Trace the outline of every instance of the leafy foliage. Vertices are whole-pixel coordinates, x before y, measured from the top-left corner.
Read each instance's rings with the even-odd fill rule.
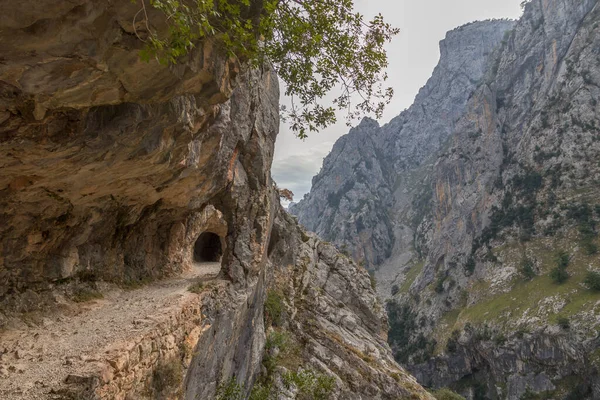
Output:
[[[218,41],[228,54],[243,63],[254,65],[269,62],[286,84],[285,94],[292,98],[291,110],[284,110],[291,127],[298,137],[305,138],[308,132],[318,131],[336,121],[335,109],[347,110],[349,120],[372,112],[379,118],[394,91],[381,85],[388,78],[384,71],[388,64],[384,47],[399,31],[385,22],[381,14],[366,22],[362,14],[354,11],[353,0],[195,0],[191,2],[176,0],[139,0],[142,8],[138,14],[142,14],[149,34],[141,58],[148,61],[154,58],[164,64],[175,63],[200,41],[210,38]],[[145,1],[164,14],[169,31],[162,35],[150,27]],[[321,100],[334,89],[341,89],[341,93],[333,101],[334,106],[325,106]],[[361,98],[357,104],[351,104],[354,98]]]
[[[464,400],[466,399],[462,396],[448,389],[444,388],[433,392],[433,396],[434,396],[436,400]]]
[[[389,322],[389,329],[388,340],[393,350],[395,350],[395,357],[398,361],[405,362],[407,361],[411,350],[410,341],[411,334],[416,330],[417,326],[415,320],[415,316],[408,305],[399,303],[395,301],[391,301],[386,304],[386,306]]]
[[[598,253],[598,246],[595,241],[597,236],[596,229],[596,222],[593,217],[593,210],[589,205],[584,203],[585,204],[574,204],[569,206],[567,210],[567,217],[574,220],[578,223],[578,229],[580,236],[580,242],[586,254],[593,255]]]
[[[444,284],[446,280],[446,275],[443,274],[439,274],[437,279],[436,282],[434,289],[436,293],[440,294],[444,292]]]
[[[268,400],[275,399],[275,395],[272,392],[272,385],[270,384],[256,383],[253,388],[250,395],[249,400]]]
[[[264,304],[265,315],[265,319],[271,324],[277,326],[281,326],[283,322],[284,313],[284,309],[283,296],[279,292],[272,290],[267,292],[267,297]]]
[[[551,271],[550,276],[553,281],[558,284],[562,284],[568,280],[569,276],[568,272],[564,269],[557,267]]]
[[[532,388],[527,387],[526,391],[520,396],[520,400],[539,400],[540,396],[535,392],[530,389]]]
[[[266,371],[266,378],[271,378],[280,360],[280,357],[286,352],[290,342],[289,335],[284,331],[279,332],[275,330],[268,337],[265,346],[265,355],[263,359],[263,365]]]
[[[377,287],[377,282],[376,278],[374,274],[374,272],[369,271],[369,274],[370,284],[373,291],[376,291]]]
[[[529,258],[525,256],[522,260],[521,262],[520,271],[523,276],[526,280],[530,280],[534,278],[536,274],[534,267],[534,261]]]
[[[493,206],[490,225],[483,230],[481,235],[478,239],[474,241],[472,248],[472,255],[478,249],[484,245],[488,245],[491,241],[498,237],[502,230],[516,225],[521,231],[520,241],[527,241],[535,232],[535,222],[536,198],[538,191],[543,187],[543,177],[537,172],[531,169],[526,169],[523,174],[515,176],[511,182],[512,189],[507,191],[504,197],[500,207]]]
[[[72,296],[72,299],[74,302],[81,303],[103,298],[103,294],[100,292],[98,290],[86,287],[82,287],[75,290]]]
[[[476,266],[476,262],[473,256],[471,255],[467,260],[464,266],[465,275],[470,276],[474,273]]]
[[[458,340],[460,336],[460,332],[457,330],[453,330],[450,337],[447,342],[446,345],[446,351],[449,353],[453,353],[457,350],[458,344]]]
[[[233,376],[229,381],[223,382],[218,386],[216,396],[216,400],[243,400],[244,397],[243,392],[243,386],[237,383]]]
[[[204,288],[204,283],[201,281],[199,280],[193,283],[188,287],[188,291],[192,292],[193,293],[198,294],[202,292]]]
[[[570,327],[570,321],[568,317],[563,316],[559,316],[557,319],[557,324],[564,330],[568,330]]]
[[[312,370],[302,370],[297,372],[288,372],[284,374],[283,379],[285,384],[289,387],[293,385],[297,387],[298,393],[296,398],[300,400],[328,400],[335,387],[335,379],[334,377],[318,373]]]
[[[278,328],[271,331],[267,337],[262,363],[263,369],[252,389],[249,400],[275,400],[278,395],[277,387],[273,384],[275,376],[277,375],[277,368],[280,366],[290,369],[295,369],[302,361],[297,357],[301,350],[297,340],[294,339],[289,332],[283,329]]]
[[[417,325],[416,316],[407,304],[403,304],[393,300],[386,303],[386,307],[389,323],[388,342],[393,350],[395,359],[401,363],[406,363],[412,355],[413,361],[416,363],[426,360],[433,352],[437,342],[433,339],[428,339],[422,334],[413,339],[413,335],[417,332]]]
[[[569,273],[566,270],[570,262],[570,258],[568,254],[564,251],[560,250],[557,255],[556,260],[557,266],[551,270],[550,274],[550,278],[557,284],[561,284],[567,281],[569,277]]]
[[[562,269],[566,269],[568,266],[570,262],[570,257],[568,253],[567,253],[563,250],[559,250],[556,256],[556,259],[557,267]]]
[[[181,384],[183,380],[183,368],[181,364],[177,359],[174,358],[160,363],[154,368],[152,378],[152,386],[156,393],[165,396],[174,393]]]
[[[595,271],[589,271],[586,276],[585,280],[584,281],[585,285],[591,290],[593,291],[600,292],[600,273]]]

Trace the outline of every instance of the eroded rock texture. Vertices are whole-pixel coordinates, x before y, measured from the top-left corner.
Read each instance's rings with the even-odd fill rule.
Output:
[[[243,85],[232,100],[226,103],[237,71],[208,44],[180,65],[167,68],[141,62],[137,56],[142,42],[128,32],[138,7],[131,4],[94,4],[86,2],[68,7],[54,6],[48,1],[48,8],[14,9],[16,22],[9,20],[3,28],[1,79],[2,83],[2,197],[2,281],[2,293],[43,287],[49,281],[71,277],[81,271],[92,271],[104,278],[115,280],[138,279],[144,276],[159,277],[179,271],[185,266],[190,244],[184,242],[186,219],[195,211],[210,203],[230,201],[226,188],[252,184],[258,190],[269,188],[268,173],[277,126],[277,80],[267,71],[246,73],[242,80],[256,82],[254,91]],[[239,265],[231,273],[238,280],[244,281],[244,269]],[[246,182],[247,173],[252,173],[255,182]],[[248,209],[250,215],[262,212]]]
[[[275,328],[270,331],[269,340],[278,335],[285,335],[288,343],[283,347],[293,347],[279,357],[275,356],[280,349],[268,349],[267,354],[276,359],[277,368],[266,378],[274,381],[274,386],[280,391],[279,399],[293,399],[298,393],[298,387],[286,385],[286,375],[291,371],[311,369],[335,378],[335,388],[327,398],[356,400],[363,399],[432,399],[431,395],[422,389],[411,376],[395,363],[387,341],[387,318],[384,310],[376,295],[367,271],[339,252],[332,244],[322,241],[313,234],[307,234],[288,213],[281,209],[276,219],[269,248],[269,258],[273,265],[274,283],[271,290],[282,297],[282,315]]]
[[[261,369],[266,336],[262,304],[275,276],[289,266],[297,276],[286,294],[307,293],[284,301],[300,313],[313,313],[312,305],[323,304],[315,327],[307,316],[293,320],[293,333],[314,340],[298,364],[337,377],[333,395],[339,398],[431,398],[393,360],[384,339],[386,321],[365,273],[348,261],[342,261],[334,249],[312,237],[307,244],[298,240],[301,231],[280,207],[269,173],[278,126],[278,79],[268,67],[248,70],[225,58],[211,41],[205,44],[173,67],[141,62],[137,56],[146,35],[146,22],[158,31],[165,29],[163,16],[148,8],[149,20],[140,20],[140,2],[79,0],[67,2],[26,0],[18,2],[2,1],[0,23],[0,323],[4,329],[0,359],[0,397],[15,399],[54,398],[94,398],[111,399],[166,398],[211,399],[223,385],[235,384],[247,398]],[[204,275],[193,254],[199,237],[206,231],[219,237],[211,242],[223,252],[219,276]],[[277,239],[288,243],[275,259],[268,260],[272,223],[278,217]],[[310,271],[298,270],[300,253],[311,254]],[[367,352],[371,365],[354,363],[354,351]],[[325,335],[330,324],[347,320],[334,337]],[[203,279],[191,285],[192,294],[185,289],[190,270]],[[41,341],[58,342],[48,351]],[[25,313],[42,321],[18,319]],[[346,307],[332,306],[340,300],[350,304]],[[144,287],[129,294],[124,288]],[[102,312],[115,312],[114,319]]]
[[[376,269],[379,294],[390,299],[390,342],[398,360],[409,366],[423,385],[434,387],[450,386],[470,398],[518,399],[535,393],[552,398],[595,398],[599,395],[597,326],[599,322],[598,295],[583,283],[589,271],[599,271],[597,228],[600,212],[598,201],[599,117],[598,92],[600,20],[598,1],[535,0],[526,4],[523,17],[516,23],[476,23],[451,34],[463,44],[484,25],[496,32],[494,43],[477,41],[490,51],[474,52],[471,46],[453,48],[443,42],[441,66],[452,53],[453,65],[480,65],[457,74],[450,68],[437,68],[432,79],[437,85],[426,85],[411,108],[381,129],[369,120],[339,141],[313,183],[312,192],[292,210],[301,222]],[[561,251],[567,253],[569,278],[563,285],[552,282],[551,271],[558,265]],[[321,228],[334,224],[329,235]],[[352,169],[347,160],[360,160]]]
[[[414,105],[381,128],[375,121],[366,119],[356,128],[336,142],[330,155],[326,158],[319,174],[313,178],[313,184],[310,194],[290,209],[304,226],[340,246],[346,247],[356,259],[361,260],[368,266],[379,266],[391,256],[396,241],[413,229],[409,215],[406,222],[400,226],[394,222],[395,207],[400,207],[398,214],[411,213],[412,203],[395,206],[395,200],[401,204],[404,200],[403,194],[410,191],[412,197],[424,184],[425,173],[418,174],[413,172],[419,168],[426,171],[434,160],[433,156],[446,142],[453,130],[457,119],[462,115],[470,95],[480,83],[489,64],[489,55],[501,41],[506,31],[515,24],[510,21],[490,21],[470,24],[448,33],[446,39],[440,43],[441,59],[432,76],[416,97]]]

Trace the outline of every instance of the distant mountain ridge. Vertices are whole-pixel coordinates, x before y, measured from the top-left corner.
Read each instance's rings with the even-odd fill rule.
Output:
[[[524,16],[517,22],[475,23],[451,32],[442,44],[440,64],[411,107],[382,128],[369,120],[339,140],[314,181],[312,192],[291,209],[300,222],[374,270],[380,296],[389,299],[390,341],[397,360],[406,365],[425,387],[450,387],[471,399],[571,398],[600,399],[600,338],[600,295],[584,282],[589,275],[600,270],[598,231],[600,224],[600,8],[597,0],[534,0],[524,4]],[[562,259],[568,259],[566,283],[554,283],[553,272]]]
[[[386,212],[393,205],[393,193],[403,181],[405,172],[421,165],[438,151],[452,132],[455,121],[463,114],[468,98],[483,78],[489,62],[489,56],[501,42],[505,33],[513,27],[516,22],[507,20],[495,20],[471,23],[449,32],[444,40],[440,42],[440,61],[426,85],[421,89],[411,107],[381,128],[376,121],[366,118],[359,125],[337,141],[331,152],[325,159],[321,171],[313,178],[311,192],[298,203],[290,207],[290,212],[298,216],[301,223],[324,238],[348,249],[356,259],[363,260],[369,266],[379,265],[390,256],[394,242],[394,227]]]

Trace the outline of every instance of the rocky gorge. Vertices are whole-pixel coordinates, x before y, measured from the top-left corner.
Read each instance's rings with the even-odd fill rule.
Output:
[[[428,83],[420,91],[413,106],[384,126],[367,119],[337,141],[306,197],[289,209],[303,224],[373,271],[380,297],[385,298],[390,322],[389,341],[395,356],[427,388],[449,387],[470,399],[600,399],[600,379],[598,375],[598,336],[600,295],[589,280],[599,272],[597,224],[600,219],[598,200],[600,111],[598,103],[600,96],[600,9],[597,1],[534,0],[523,3],[524,13],[519,21],[482,21],[455,29],[440,44],[441,59]]]
[[[224,55],[210,39],[174,66],[142,61],[139,57],[148,24],[164,30],[158,10],[149,9],[147,22],[136,21],[141,6],[135,2],[78,0],[65,2],[26,0],[2,3],[0,19],[0,315],[0,397],[8,399],[240,399],[317,399],[429,399],[433,398],[393,359],[387,338],[387,317],[365,270],[328,243],[305,231],[280,207],[278,191],[269,173],[279,126],[279,90],[277,77],[268,66],[250,68]]]

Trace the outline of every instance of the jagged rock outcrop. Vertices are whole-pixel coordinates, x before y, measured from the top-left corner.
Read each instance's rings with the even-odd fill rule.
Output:
[[[376,162],[393,166],[384,178],[386,190],[392,187],[393,198],[379,214],[389,216],[389,222],[374,218],[373,224],[390,224],[394,246],[381,254],[391,254],[376,270],[381,295],[389,298],[390,342],[398,360],[407,365],[423,385],[434,387],[450,386],[470,398],[517,399],[535,393],[551,398],[599,398],[597,326],[600,296],[583,283],[588,272],[600,270],[597,254],[598,188],[599,80],[600,11],[597,1],[534,0],[526,4],[523,17],[505,34],[500,45],[486,56],[480,78],[463,97],[464,105],[443,135],[433,136],[424,122],[422,129],[411,131],[409,144],[427,138],[416,146],[425,154],[394,152],[393,144],[404,145],[402,134],[383,142],[385,126],[375,131],[375,136],[390,150]],[[319,227],[321,213],[310,214],[313,202],[322,202],[337,186],[318,185],[294,210],[308,227]],[[328,238],[339,245],[346,244],[357,258],[361,257],[360,229],[355,235]],[[550,272],[560,264],[561,249],[566,253],[568,280],[562,284],[553,283]],[[327,213],[340,215],[339,220],[353,221],[359,214],[340,207]],[[448,106],[440,99],[431,102],[432,115],[442,115]],[[334,180],[335,165],[328,165],[321,173],[320,180]],[[333,152],[331,158],[346,159],[345,152]],[[434,133],[442,119],[430,119]],[[366,192],[366,204],[379,196]]]
[[[297,347],[285,350],[282,355],[272,357],[280,366],[267,377],[277,386],[285,388],[290,378],[289,371],[310,368],[335,378],[335,387],[325,399],[431,399],[431,395],[423,390],[412,377],[397,365],[387,344],[387,320],[385,312],[375,293],[368,272],[343,255],[331,244],[322,241],[313,234],[307,234],[288,213],[281,210],[275,221],[269,251],[269,258],[273,264],[274,278],[273,293],[279,293],[283,300],[282,315],[271,332],[270,337],[286,335],[289,348],[295,342]],[[298,388],[292,385],[291,391],[279,399],[292,399]]]
[[[138,53],[146,36],[146,21],[139,21],[140,3],[83,1],[61,2],[27,0],[3,4],[0,20],[0,220],[0,343],[0,395],[10,399],[81,398],[114,399],[164,398],[209,399],[231,384],[247,399],[262,368],[266,337],[263,308],[276,276],[291,265],[297,279],[285,292],[296,297],[282,300],[295,312],[289,323],[295,336],[307,338],[307,346],[296,366],[316,368],[323,376],[336,376],[332,390],[338,398],[432,398],[394,362],[384,339],[386,321],[365,273],[349,261],[337,262],[336,250],[311,237],[306,244],[298,227],[280,207],[269,171],[278,127],[278,79],[267,66],[250,70],[225,57],[214,43],[207,41],[175,66],[140,62]],[[330,310],[342,295],[349,305],[336,308],[328,318],[349,321],[328,338],[328,319],[306,293],[324,290],[317,303]],[[196,247],[209,243],[206,252],[221,260],[218,276],[204,271]],[[148,7],[148,22],[157,32],[165,28],[163,15]],[[291,398],[303,387],[284,384],[279,388]],[[277,244],[271,240],[272,223],[278,219]],[[300,254],[311,254],[311,261],[301,270]],[[349,364],[363,351],[368,363]],[[268,256],[276,247],[292,258]],[[194,293],[187,292],[188,279],[201,279],[190,286]],[[197,242],[204,232],[213,236],[207,241]],[[43,343],[58,343],[49,350]],[[132,293],[124,289],[141,287]]]

